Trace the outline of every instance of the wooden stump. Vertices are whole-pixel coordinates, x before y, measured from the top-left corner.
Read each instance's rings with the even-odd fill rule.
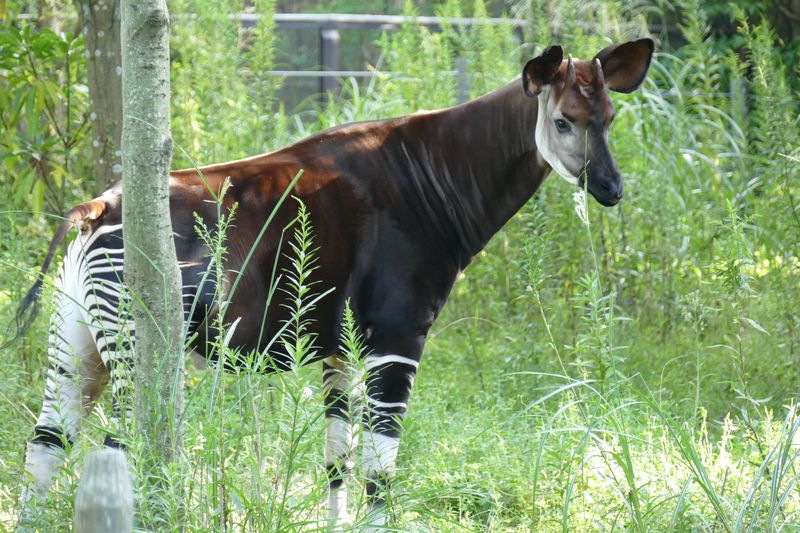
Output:
[[[124,453],[118,449],[107,448],[91,452],[86,459],[83,473],[75,496],[74,533],[104,533],[109,532],[128,533],[132,531],[134,509],[132,487],[126,459]]]

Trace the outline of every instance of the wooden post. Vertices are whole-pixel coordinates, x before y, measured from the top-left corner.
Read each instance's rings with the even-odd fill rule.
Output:
[[[455,60],[455,64],[457,75],[456,97],[458,103],[463,103],[469,100],[471,90],[467,62],[464,57],[459,56]]]
[[[321,42],[321,64],[322,70],[334,72],[339,70],[339,46],[340,36],[337,29],[324,28],[320,30]],[[327,94],[329,91],[335,94],[339,91],[339,82],[336,77],[322,76],[320,84],[323,102],[327,101]]]
[[[104,533],[108,532],[123,533],[131,532],[133,528],[134,502],[130,477],[124,453],[118,449],[106,448],[105,449],[92,451],[86,459],[84,468],[75,498],[74,521],[74,533]]]

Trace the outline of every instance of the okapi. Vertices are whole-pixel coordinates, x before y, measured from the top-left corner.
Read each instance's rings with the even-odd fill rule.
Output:
[[[268,298],[270,273],[288,266],[286,255],[279,251],[281,229],[294,219],[296,206],[290,201],[280,206],[262,238],[257,239],[268,217],[299,171],[304,171],[290,191],[307,206],[319,249],[314,280],[333,291],[320,300],[310,316],[316,338],[317,360],[322,359],[327,421],[325,458],[330,484],[328,511],[331,522],[340,523],[347,515],[345,483],[354,433],[349,421],[345,364],[338,352],[344,305],[348,299],[368,351],[362,459],[369,479],[366,489],[376,523],[384,522],[384,493],[398,453],[400,418],[404,415],[427,335],[459,274],[497,231],[532,197],[552,168],[576,187],[585,187],[602,206],[614,206],[623,196],[621,177],[606,140],[615,111],[607,90],[628,93],[640,86],[648,70],[654,47],[652,39],[641,39],[605,48],[590,61],[564,59],[562,46],[552,46],[526,64],[519,80],[470,102],[447,109],[335,127],[272,153],[206,167],[172,172],[170,182],[170,207],[177,255],[182,267],[184,299],[201,302],[185,315],[194,336],[191,348],[202,357],[214,357],[208,345],[216,338],[214,292],[229,290],[232,279],[202,278],[209,270],[209,251],[195,231],[195,216],[213,228],[219,215],[212,195],[229,179],[230,189],[223,201],[223,213],[237,204],[234,226],[227,237],[226,276],[241,275],[240,286],[224,313],[224,323],[239,322],[229,344],[242,352],[266,354],[273,364],[266,370],[285,370],[293,361],[270,341],[288,318],[282,297]],[[56,232],[40,273],[45,274],[58,246],[73,224],[81,229],[67,249],[58,279],[55,310],[50,327],[49,362],[42,410],[27,448],[25,468],[34,480],[23,499],[46,493],[63,460],[65,445],[78,436],[80,422],[109,380],[116,400],[129,385],[131,347],[118,339],[131,328],[130,317],[118,313],[123,288],[122,191],[115,187],[98,198],[70,210]],[[19,307],[20,331],[30,324],[42,282],[41,276]]]

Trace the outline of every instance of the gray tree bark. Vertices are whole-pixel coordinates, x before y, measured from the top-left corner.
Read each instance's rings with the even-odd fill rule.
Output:
[[[122,127],[122,69],[120,45],[120,0],[73,0],[80,18],[81,30],[85,40],[89,95],[91,100],[90,117],[92,128],[92,140],[96,187],[98,195],[122,177],[122,160],[120,146]]]
[[[168,182],[172,151],[170,124],[169,16],[165,0],[122,0],[121,22],[123,83],[123,222],[126,283],[132,293],[135,330],[135,406],[137,431],[145,441],[144,471],[153,475],[147,482],[153,483],[164,464],[177,460],[181,452],[184,372],[183,325],[179,270],[173,241],[169,205]]]

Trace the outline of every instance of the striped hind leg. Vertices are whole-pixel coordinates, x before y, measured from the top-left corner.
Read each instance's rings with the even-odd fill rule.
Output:
[[[124,448],[123,441],[133,421],[133,403],[134,399],[133,376],[133,355],[132,322],[122,320],[115,325],[106,322],[102,330],[95,331],[95,338],[101,360],[109,372],[109,381],[111,385],[112,403],[111,413],[108,418],[109,424],[104,442],[105,447]]]
[[[109,233],[104,240],[97,239],[92,245],[86,255],[87,282],[84,289],[87,312],[89,316],[89,327],[102,362],[108,370],[112,396],[112,410],[109,419],[110,426],[105,441],[106,446],[121,447],[120,438],[125,435],[133,417],[133,341],[134,335],[133,320],[130,314],[130,298],[124,282],[122,241],[118,234]]]
[[[334,355],[323,360],[323,383],[325,407],[326,433],[325,459],[329,485],[329,493],[327,514],[330,525],[342,526],[347,520],[347,495],[346,480],[353,467],[353,456],[355,444],[354,428],[350,411],[351,380],[344,360]]]
[[[23,488],[22,499],[23,514],[29,512],[34,500],[46,493],[64,462],[69,444],[77,438],[82,419],[90,410],[108,380],[108,374],[99,357],[91,333],[85,323],[84,312],[76,286],[78,265],[75,260],[76,248],[71,246],[57,283],[58,290],[55,296],[55,311],[51,319],[48,346],[48,367],[46,373],[43,405],[34,430],[34,437],[27,443],[25,459],[25,471],[31,478],[31,484]]]

